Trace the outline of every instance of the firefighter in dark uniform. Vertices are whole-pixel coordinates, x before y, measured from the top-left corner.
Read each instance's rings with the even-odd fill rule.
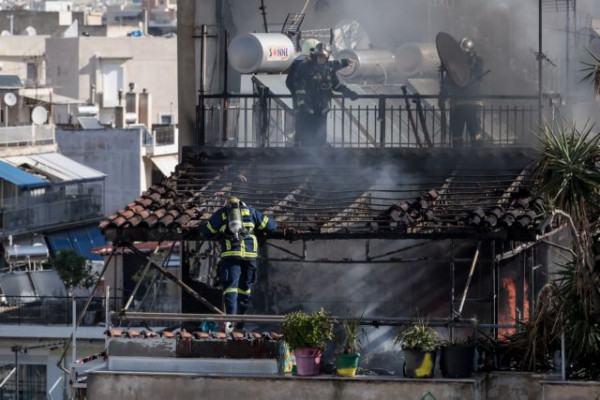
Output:
[[[341,83],[336,73],[338,69],[348,64],[335,61],[329,61],[331,50],[329,45],[325,43],[319,43],[311,57],[306,59],[299,67],[296,74],[294,98],[295,98],[297,126],[296,137],[296,143],[301,146],[325,146],[327,139],[327,115],[330,109],[330,102],[334,91],[339,92],[353,100],[358,99],[358,94]]]
[[[219,277],[224,289],[223,295],[226,314],[244,314],[249,306],[252,288],[256,282],[256,274],[258,251],[258,242],[255,233],[271,233],[277,228],[274,220],[234,197],[227,199],[226,205],[215,212],[206,223],[201,225],[200,229],[202,237],[218,237],[221,250],[221,267],[219,273]]]
[[[316,46],[320,42],[316,39],[312,38],[308,38],[302,43],[301,50],[301,54],[296,57],[289,69],[285,83],[292,96],[293,109],[296,110],[297,108],[296,102],[295,87],[297,79],[297,74],[300,67],[304,62],[308,62],[312,55]],[[299,131],[299,118],[295,118],[294,124],[295,132]],[[299,145],[297,133],[295,135],[295,146]]]
[[[483,142],[483,135],[481,123],[481,115],[483,104],[481,99],[474,97],[481,95],[481,79],[483,75],[483,63],[482,58],[478,56],[474,50],[474,45],[472,40],[468,38],[463,38],[460,43],[461,49],[465,52],[469,66],[470,76],[470,82],[464,87],[459,87],[450,79],[445,79],[441,97],[450,99],[450,131],[452,139],[452,147],[464,147],[463,134],[464,128],[466,127],[468,140],[472,146],[481,146]]]

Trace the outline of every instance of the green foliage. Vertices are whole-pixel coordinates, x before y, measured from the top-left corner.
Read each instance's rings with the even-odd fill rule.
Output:
[[[362,317],[345,320],[342,323],[343,335],[336,337],[339,344],[343,349],[343,354],[356,354],[362,347],[362,342],[366,337],[366,332],[361,325]]]
[[[580,80],[583,82],[592,82],[595,94],[600,95],[600,59],[588,49],[586,49],[587,52],[592,58],[591,62],[582,62],[582,64],[586,66],[580,71],[586,73],[586,75]]]
[[[589,283],[593,280],[588,270],[584,268],[576,268],[576,262],[570,262],[559,266],[558,276],[555,280],[559,319],[565,332],[565,337],[569,339],[567,345],[567,358],[570,368],[579,378],[592,379],[596,380],[600,379],[600,300],[598,294],[598,286]]]
[[[441,341],[439,334],[435,330],[428,326],[426,322],[422,319],[418,319],[416,322],[397,332],[394,338],[394,342],[402,347],[402,349],[411,350],[431,351],[435,350]]]
[[[52,260],[52,264],[67,288],[70,289],[76,286],[81,286],[87,288],[91,287],[94,283],[95,277],[91,270],[90,266],[86,265],[86,258],[78,255],[74,250],[59,250]]]
[[[568,253],[553,280],[540,291],[533,318],[515,335],[509,339],[510,352],[517,357],[521,368],[533,371],[551,366],[554,351],[560,348],[561,333],[567,340],[567,369],[570,377],[589,379],[600,379],[600,276],[597,258],[593,258],[593,236],[597,236],[598,220],[600,213],[600,136],[586,125],[582,131],[573,126],[568,129],[561,127],[554,130],[548,126],[542,127],[544,146],[540,150],[540,161],[535,176],[541,194],[557,209],[552,211],[567,220],[572,219],[571,233],[574,241],[573,250]],[[585,79],[594,81],[595,92],[600,93],[600,60],[594,56],[595,62],[588,65],[588,74]]]
[[[322,309],[309,315],[302,311],[298,311],[287,314],[284,316],[283,330],[284,339],[292,349],[310,348],[319,349],[323,349],[327,343],[333,336],[333,324],[330,320],[330,314]]]
[[[600,172],[596,166],[600,159],[600,136],[592,132],[592,128],[587,126],[581,131],[574,126],[567,129],[563,126],[553,129],[546,125],[542,130],[544,146],[540,150],[541,159],[535,173],[540,185],[539,191],[546,197],[551,204],[569,214],[574,220],[575,224],[578,228],[587,222],[589,215],[597,214],[600,207]]]

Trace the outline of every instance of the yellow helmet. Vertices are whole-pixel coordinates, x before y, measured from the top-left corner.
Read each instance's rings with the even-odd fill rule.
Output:
[[[301,53],[306,56],[310,55],[314,51],[316,46],[320,43],[317,39],[313,38],[309,38],[305,40],[304,40],[301,47]]]
[[[227,201],[226,205],[230,206],[234,205],[238,205],[240,202],[239,198],[235,197],[236,196],[232,196],[228,198]]]

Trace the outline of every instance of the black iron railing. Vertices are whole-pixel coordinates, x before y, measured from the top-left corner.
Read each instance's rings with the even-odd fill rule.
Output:
[[[412,94],[388,95],[370,94],[359,96],[359,100],[353,101],[337,96],[333,98],[327,120],[328,144],[335,147],[451,147],[449,122],[452,118],[452,111],[447,107],[438,107],[438,96]],[[255,94],[249,95],[222,94],[218,95],[201,95],[197,110],[197,122],[196,127],[200,145],[244,147],[294,147],[294,112],[292,108],[290,95],[275,95],[267,88],[258,86]],[[484,146],[526,146],[534,142],[539,129],[540,115],[538,105],[538,96],[519,96],[489,95],[481,97],[483,104],[480,111]],[[544,112],[553,110],[551,98],[545,105]]]

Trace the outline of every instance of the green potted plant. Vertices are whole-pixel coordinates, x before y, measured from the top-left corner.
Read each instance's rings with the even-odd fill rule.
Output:
[[[284,340],[294,352],[296,362],[297,374],[303,376],[318,375],[320,370],[322,351],[328,341],[332,339],[333,335],[333,324],[330,320],[330,315],[325,310],[321,309],[309,315],[302,311],[298,311],[286,314],[284,318],[283,327]]]
[[[445,340],[441,342],[440,361],[440,369],[444,377],[451,378],[467,378],[471,376],[473,368],[477,328],[477,320],[474,318],[473,323],[472,331],[470,335],[466,337],[460,338],[455,337],[449,340]]]
[[[467,337],[459,339],[455,338],[451,340],[446,340],[441,343],[440,360],[440,369],[444,377],[449,378],[466,378],[470,377],[473,369],[474,360],[475,342],[471,337]]]
[[[405,362],[404,363],[404,376],[414,378],[428,378],[433,376],[435,365],[437,348],[440,343],[440,336],[435,330],[428,326],[426,322],[422,319],[418,319],[417,321],[398,331],[394,337],[394,343],[400,345],[404,353]]]
[[[362,317],[360,318],[356,318],[344,320],[341,325],[343,329],[337,340],[342,349],[341,353],[336,356],[336,374],[342,376],[355,376],[360,355],[359,351],[362,346],[362,341],[366,336],[366,332],[361,326]]]

